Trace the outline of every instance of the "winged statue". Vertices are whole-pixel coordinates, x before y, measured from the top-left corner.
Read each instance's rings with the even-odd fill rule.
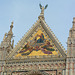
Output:
[[[44,14],[44,10],[48,7],[48,3],[45,7],[40,4],[39,5],[41,10],[41,14]]]

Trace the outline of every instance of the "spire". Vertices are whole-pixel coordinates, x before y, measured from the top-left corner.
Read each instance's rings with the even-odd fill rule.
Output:
[[[8,35],[11,35],[9,34],[13,35],[12,29],[13,27],[13,22],[11,22],[10,31],[9,29]]]
[[[11,22],[11,24],[10,28],[13,28],[13,22]]]
[[[1,43],[1,47],[2,46],[6,47],[11,46],[11,40],[13,36],[12,27],[13,29],[13,22],[11,22],[10,29],[8,33],[5,33],[3,40]],[[12,43],[12,45],[13,45],[13,44]]]
[[[7,36],[7,40],[10,41],[11,41],[11,39],[13,36],[12,27],[13,29],[13,22],[11,22],[10,29]]]
[[[73,19],[73,30],[75,30],[75,16]]]
[[[72,21],[73,25],[69,32],[69,37],[75,37],[75,16],[73,19],[73,23]]]

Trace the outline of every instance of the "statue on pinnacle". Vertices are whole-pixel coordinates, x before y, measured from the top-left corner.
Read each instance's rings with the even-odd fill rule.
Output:
[[[39,5],[41,10],[41,14],[44,14],[44,10],[48,7],[48,3],[45,7],[40,4]]]

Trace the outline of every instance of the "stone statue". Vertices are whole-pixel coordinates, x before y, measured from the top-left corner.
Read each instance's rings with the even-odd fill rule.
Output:
[[[6,40],[7,36],[6,38],[7,34],[6,32],[3,39],[3,41],[7,41]]]
[[[11,45],[13,49],[14,44],[14,40],[12,40],[12,45]]]
[[[39,5],[41,10],[41,14],[44,14],[44,8],[45,10],[48,6],[48,3],[45,7],[40,4]]]

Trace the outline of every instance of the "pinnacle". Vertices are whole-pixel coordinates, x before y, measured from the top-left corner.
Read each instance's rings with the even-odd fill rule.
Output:
[[[73,23],[75,23],[75,16],[73,19]]]
[[[11,22],[11,26],[9,27],[13,28],[13,22]]]
[[[75,16],[73,19],[73,30],[75,30]]]

